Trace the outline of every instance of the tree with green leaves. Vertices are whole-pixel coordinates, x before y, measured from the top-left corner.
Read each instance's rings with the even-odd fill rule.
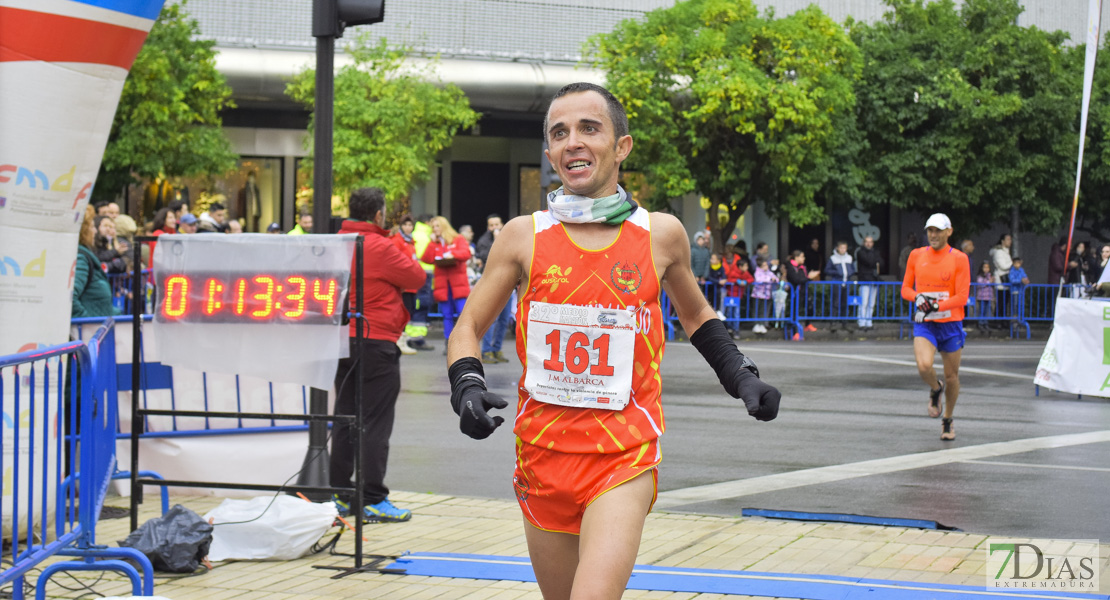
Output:
[[[197,22],[186,14],[182,4],[166,3],[131,68],[124,85],[94,191],[94,199],[110,199],[127,186],[141,181],[207,174],[221,174],[234,167],[237,158],[222,128],[220,111],[233,106],[230,89],[224,77],[216,68],[214,42],[199,39],[200,31]],[[148,214],[155,207],[147,206]]]
[[[760,199],[771,216],[785,216],[800,225],[821,221],[826,212],[814,197],[834,179],[850,186],[851,177],[840,172],[852,165],[843,161],[842,147],[848,140],[854,101],[853,83],[860,65],[859,53],[842,28],[813,5],[784,18],[760,14],[751,0],[689,0],[647,13],[642,19],[624,21],[611,32],[591,39],[591,58],[606,74],[608,88],[626,105],[635,146],[627,167],[643,171],[652,185],[653,196],[641,199],[651,208],[665,208],[671,199],[693,192],[709,199],[709,215],[717,215],[720,207],[727,207],[728,221],[709,220],[716,247],[720,248],[742,214]]]
[[[945,211],[964,232],[975,232],[1000,222],[1009,223],[1014,206],[1020,211],[1022,229],[1042,233],[1056,233],[1071,195],[1069,179],[1074,173],[1082,54],[1066,47],[1067,34],[1016,25],[1021,8],[1016,0],[965,0],[959,10],[951,0],[884,0],[891,9],[877,24],[849,23],[851,35],[865,57],[863,75],[857,88],[858,123],[868,143],[859,160],[867,172],[864,186],[867,199],[922,213]]]
[[[436,155],[451,144],[456,133],[477,123],[479,114],[472,110],[464,93],[455,84],[441,84],[434,72],[434,62],[423,69],[417,69],[403,63],[408,49],[389,47],[383,38],[376,44],[364,33],[346,49],[354,63],[341,67],[335,78],[333,173],[335,193],[341,196],[358,187],[374,186],[383,190],[388,201],[400,200],[408,196],[413,188],[428,181]],[[297,101],[311,108],[314,104],[315,72],[309,68],[294,75],[285,92]],[[311,161],[304,161],[305,167],[311,177]],[[314,114],[309,130],[315,130]],[[310,133],[305,143],[311,144],[313,137]]]

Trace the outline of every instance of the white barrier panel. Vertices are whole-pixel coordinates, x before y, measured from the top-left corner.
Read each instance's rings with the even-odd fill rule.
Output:
[[[1054,326],[1036,371],[1033,383],[1047,388],[1063,392],[1104,397],[1110,397],[1110,302],[1079,299],[1060,298],[1056,305]]]
[[[77,236],[102,157],[125,78],[132,63],[162,7],[163,0],[0,0],[0,245],[0,356],[66,342],[69,325]],[[11,527],[11,486],[5,486],[3,500],[4,527]],[[5,393],[4,417],[7,422],[25,417],[15,414],[10,388]],[[5,474],[13,466],[13,443],[5,443],[3,463]],[[32,451],[31,440],[21,440],[21,451]],[[42,439],[35,439],[35,450],[41,451]],[[11,436],[11,429],[5,426],[4,435]],[[42,398],[42,389],[36,391],[36,398]],[[52,508],[54,494],[48,496]]]

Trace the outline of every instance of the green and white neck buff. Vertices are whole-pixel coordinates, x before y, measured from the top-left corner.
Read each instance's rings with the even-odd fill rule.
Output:
[[[610,196],[594,199],[582,196],[572,195],[565,195],[562,187],[552,192],[547,195],[548,209],[551,215],[559,221],[566,223],[602,223],[612,225],[618,225],[630,216],[638,208],[638,204],[632,200],[630,194],[619,185],[617,193]]]

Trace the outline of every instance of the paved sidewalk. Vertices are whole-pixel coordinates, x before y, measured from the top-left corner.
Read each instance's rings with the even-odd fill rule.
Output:
[[[654,512],[647,521],[637,565],[838,576],[982,587],[985,581],[985,535],[894,527],[817,523]],[[321,553],[290,562],[218,562],[210,572],[188,577],[156,577],[154,594],[175,600],[265,599],[270,600],[423,599],[428,598],[498,600],[541,599],[535,583],[368,573],[360,573],[333,580],[336,571],[314,569],[314,565],[353,565],[352,558]],[[364,553],[398,555],[413,551],[527,557],[520,514],[515,502],[394,491],[391,498],[397,505],[413,509],[414,517],[409,523],[367,524]],[[88,597],[91,590],[99,596],[130,596],[130,586],[117,574],[76,573],[57,575],[47,588],[48,598]],[[779,597],[629,590],[624,599],[690,599]],[[127,536],[129,519],[102,520],[97,532],[99,542],[112,545]],[[219,497],[173,497],[201,515],[222,502]],[[1110,584],[1110,544],[1100,546],[1103,598]],[[157,515],[157,496],[150,493],[140,512],[140,523]],[[349,533],[340,542],[341,552],[353,552],[353,534]],[[126,498],[109,498],[109,505],[126,506]],[[927,592],[920,598],[952,596]],[[884,598],[882,590],[868,597]]]

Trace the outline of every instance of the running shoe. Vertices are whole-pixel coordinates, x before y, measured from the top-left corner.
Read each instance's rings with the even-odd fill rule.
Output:
[[[395,507],[387,498],[373,505],[368,505],[363,507],[363,522],[399,522],[408,521],[411,517],[411,511],[406,509],[400,509]],[[350,508],[349,503],[342,500],[337,496],[333,495],[332,500],[336,507],[340,516],[345,517],[350,514]]]
[[[955,435],[953,425],[953,418],[942,418],[942,433],[940,439],[946,441],[950,441],[955,439]]]
[[[509,359],[505,357],[502,351],[496,351],[492,353],[494,358],[499,362],[506,363],[510,362]]]
[[[384,521],[399,522],[408,521],[412,515],[410,510],[397,508],[387,498],[375,504],[364,507],[364,519],[372,521]]]
[[[481,362],[485,364],[499,364],[500,362],[495,356],[493,352],[482,352]]]
[[[817,329],[814,325],[810,324],[808,324],[804,327],[804,331],[809,332],[813,332],[817,331]]]
[[[930,390],[930,400],[928,410],[929,417],[936,418],[941,415],[940,398],[944,390],[944,386],[942,382],[937,390]]]

